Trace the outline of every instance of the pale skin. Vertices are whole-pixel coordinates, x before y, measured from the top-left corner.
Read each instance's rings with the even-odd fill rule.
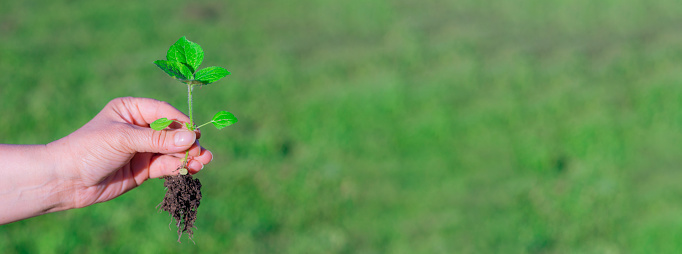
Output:
[[[212,160],[212,153],[200,146],[197,140],[201,133],[180,129],[156,131],[149,128],[149,124],[162,117],[188,123],[190,118],[167,103],[151,99],[126,97],[112,100],[92,120],[76,131],[65,137],[45,145],[16,145],[0,144],[0,204],[0,225],[52,212],[84,207],[113,199],[138,186],[148,179],[179,174],[177,169],[185,155],[185,151],[189,148],[189,159],[188,166],[190,175],[196,173]]]

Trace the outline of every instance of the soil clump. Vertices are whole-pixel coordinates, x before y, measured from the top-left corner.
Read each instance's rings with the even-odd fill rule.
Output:
[[[159,205],[161,210],[166,211],[175,219],[176,223],[178,238],[179,243],[183,232],[187,232],[190,240],[192,239],[193,235],[192,229],[196,228],[194,224],[196,218],[198,205],[199,207],[202,196],[201,191],[201,184],[198,178],[194,178],[189,174],[184,175],[167,176],[165,177],[164,186],[166,189],[166,193],[162,203]]]

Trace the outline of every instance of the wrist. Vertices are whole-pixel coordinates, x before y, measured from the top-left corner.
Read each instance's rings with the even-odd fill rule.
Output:
[[[64,155],[64,151],[69,151],[65,141],[66,137],[43,146],[42,145],[43,153],[47,159],[49,165],[46,165],[46,171],[50,172],[48,176],[50,180],[54,195],[51,197],[56,206],[54,211],[58,211],[72,209],[78,207],[75,201],[75,188],[78,175],[73,173],[73,166],[69,166],[67,162],[72,161]]]

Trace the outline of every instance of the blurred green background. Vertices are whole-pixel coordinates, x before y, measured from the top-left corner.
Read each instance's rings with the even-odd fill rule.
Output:
[[[175,228],[169,228],[170,217],[155,208],[165,195],[161,180],[154,179],[115,200],[82,209],[60,212],[0,226],[0,253],[670,253],[682,251],[682,85],[682,6],[678,1],[604,0],[435,1],[431,0],[165,1],[0,0],[0,142],[23,144],[48,143],[76,130],[94,116],[110,99],[123,96],[148,97],[167,101],[181,109],[186,109],[186,89],[153,65],[181,35],[200,44],[206,53],[204,66],[220,65],[233,72],[229,77],[195,92],[195,118],[208,120],[216,110],[229,110],[239,117],[239,123],[220,132],[205,127],[203,145],[213,151],[216,159],[197,175],[202,181],[204,195],[198,217],[194,245],[184,237],[182,245],[176,242]]]

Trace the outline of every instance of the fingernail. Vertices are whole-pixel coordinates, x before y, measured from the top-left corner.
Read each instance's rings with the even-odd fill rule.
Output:
[[[194,160],[190,162],[189,165],[190,168],[196,171],[198,171],[204,168],[204,165],[201,163],[197,161],[194,161]]]
[[[174,141],[176,146],[186,146],[192,144],[195,140],[195,134],[194,132],[186,131],[180,131],[175,134]]]

